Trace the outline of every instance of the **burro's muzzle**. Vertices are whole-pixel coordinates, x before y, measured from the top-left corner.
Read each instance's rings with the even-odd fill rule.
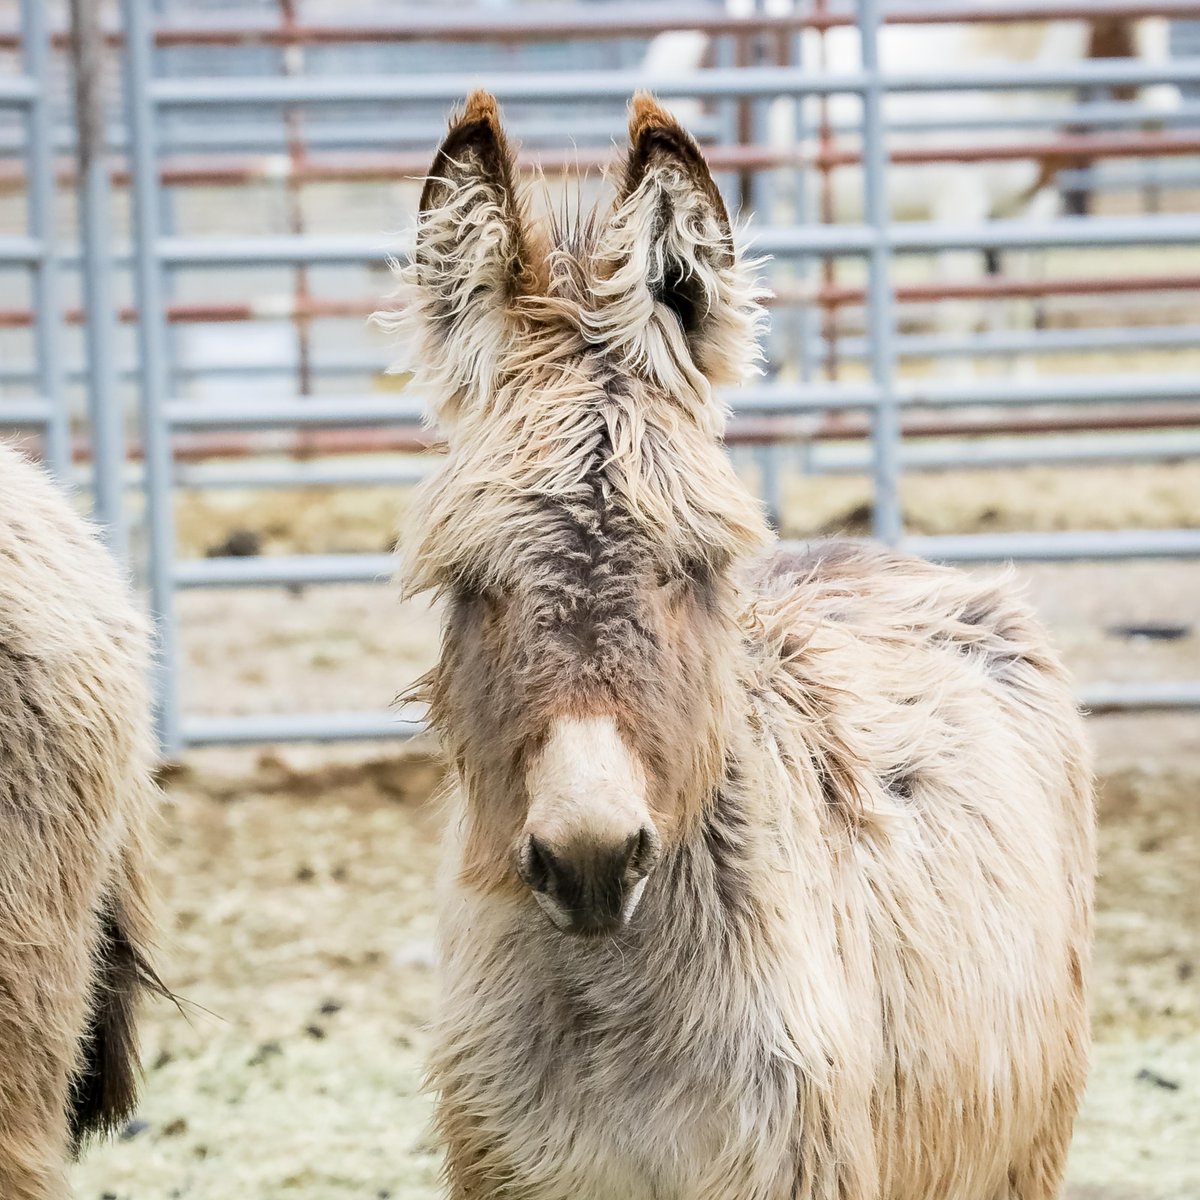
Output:
[[[645,775],[635,756],[630,752],[611,716],[556,720],[544,746],[531,764],[526,779],[530,808],[517,851],[518,872],[549,919],[563,932],[585,935],[604,934],[627,924],[636,909],[648,876],[660,856],[660,841],[647,804]]]

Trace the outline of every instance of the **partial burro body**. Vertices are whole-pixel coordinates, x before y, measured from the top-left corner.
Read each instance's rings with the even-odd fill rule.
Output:
[[[470,1200],[1045,1200],[1058,1195],[1089,1048],[1085,998],[1094,870],[1092,786],[1082,724],[1061,664],[1008,580],[985,581],[878,549],[835,543],[792,554],[773,549],[758,508],[734,475],[720,444],[725,413],[713,393],[753,369],[761,310],[752,267],[736,253],[728,217],[695,142],[648,96],[633,101],[629,150],[610,210],[570,223],[530,219],[492,97],[477,92],[455,120],[429,174],[400,318],[450,452],[410,512],[403,569],[410,590],[439,590],[448,604],[441,659],[421,686],[457,774],[440,895],[441,991],[431,1069],[452,1197]]]
[[[134,1019],[138,992],[154,979],[142,955],[150,932],[143,856],[157,791],[151,774],[155,757],[147,687],[148,631],[131,603],[124,578],[96,536],[41,472],[0,444],[0,1196],[5,1200],[60,1200],[69,1194],[67,1171],[72,1154],[87,1136],[125,1119],[135,1100],[137,1071]]]

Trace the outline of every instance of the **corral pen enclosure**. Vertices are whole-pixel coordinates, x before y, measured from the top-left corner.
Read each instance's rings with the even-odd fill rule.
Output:
[[[86,1152],[73,1182],[87,1200],[433,1198],[439,1169],[420,1075],[433,996],[433,894],[444,765],[419,709],[392,703],[437,655],[437,603],[399,600],[391,556],[416,484],[438,463],[439,444],[403,360],[367,317],[392,303],[389,258],[406,255],[422,181],[451,107],[478,85],[500,98],[537,206],[573,211],[603,194],[634,91],[652,89],[696,135],[773,293],[762,378],[729,394],[728,452],[786,540],[869,536],[977,572],[1015,571],[1065,654],[1090,717],[1099,773],[1101,870],[1093,987],[1094,1069],[1071,1156],[1069,1200],[1189,1200],[1200,1195],[1200,154],[1200,4],[1169,0],[597,2],[498,0],[433,7],[397,0],[123,0],[119,3],[0,0],[0,432],[40,458],[94,511],[141,587],[159,632],[158,715],[164,758],[161,973],[183,1003],[148,1010],[142,1111],[117,1140]]]

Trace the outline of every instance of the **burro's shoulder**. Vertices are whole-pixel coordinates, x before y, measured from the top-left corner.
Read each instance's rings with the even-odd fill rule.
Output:
[[[1058,656],[1011,568],[975,573],[913,557],[869,542],[842,540],[799,545],[783,544],[746,567],[743,577],[746,625],[753,639],[771,646],[789,645],[792,657],[837,651],[854,658],[860,678],[870,671],[896,676],[889,681],[902,689],[903,672],[938,673],[943,686],[960,677],[966,682],[986,680],[1023,687],[1062,682],[1066,677]]]
[[[1077,831],[1090,828],[1090,752],[1070,678],[1011,570],[978,575],[868,545],[840,542],[780,551],[749,568],[744,578],[743,624],[757,726],[794,766],[803,793],[825,797],[818,811],[838,813],[853,826],[922,812],[974,828],[961,796],[971,795],[972,812],[1007,813],[1010,826],[1039,837],[1050,820]]]

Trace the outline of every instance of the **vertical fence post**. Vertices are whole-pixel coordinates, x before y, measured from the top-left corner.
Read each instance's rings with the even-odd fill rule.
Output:
[[[809,129],[808,110],[812,108],[810,94],[802,92],[792,98],[793,129],[797,160],[792,170],[791,218],[794,225],[802,228],[813,221],[808,189],[811,176],[806,160],[813,131]],[[815,303],[802,300],[787,309],[789,335],[796,347],[796,370],[799,383],[812,383],[814,355],[819,353],[819,321],[814,328]],[[812,64],[805,61],[805,25],[798,22],[798,27],[788,35],[787,61],[801,77]],[[812,279],[814,259],[806,255],[795,258],[785,276],[800,292],[808,287]],[[803,439],[796,443],[792,458],[795,468],[807,474],[811,468],[813,453],[813,440]],[[801,7],[793,3],[793,11],[800,15]]]
[[[886,543],[896,544],[903,534],[899,487],[900,415],[895,383],[894,313],[890,274],[890,210],[886,190],[887,157],[882,109],[883,99],[878,48],[880,16],[878,0],[859,0],[858,15],[863,69],[867,79],[862,95],[864,194],[864,215],[874,235],[868,263],[867,327],[870,367],[880,398],[873,415],[874,470],[875,482],[873,520],[875,536]]]
[[[85,318],[86,380],[93,461],[93,492],[95,512],[103,526],[111,550],[122,559],[128,555],[128,540],[123,508],[123,479],[125,463],[124,417],[118,388],[114,358],[117,333],[113,284],[112,237],[109,166],[106,146],[107,118],[103,79],[104,45],[97,6],[90,0],[70,0],[71,44],[76,124],[77,193]]]
[[[836,218],[834,166],[829,157],[836,146],[831,111],[831,97],[823,92],[818,101],[818,117],[815,131],[819,157],[816,163],[818,218],[823,224],[833,224]],[[820,268],[818,301],[821,318],[819,325],[825,375],[832,382],[839,377],[839,335],[840,315],[838,305],[826,297],[835,291],[838,278],[837,257],[825,254],[819,261]],[[828,68],[830,57],[829,26],[823,20],[816,27],[817,62],[807,64],[823,74]],[[828,0],[813,0],[813,15],[822,18],[828,15]]]
[[[808,192],[810,175],[803,157],[808,153],[811,131],[808,127],[809,94],[801,93],[791,99],[797,161],[792,170],[792,222],[798,226],[806,226],[812,219]],[[812,363],[815,350],[813,328],[813,306],[808,303],[800,303],[792,309],[792,324],[797,351],[797,374],[802,383],[811,382],[813,376]],[[812,64],[805,62],[804,43],[805,28],[802,24],[788,36],[788,62],[801,77]],[[796,286],[802,288],[810,281],[813,260],[806,255],[797,257],[791,265],[791,279]]]
[[[148,19],[149,0],[121,0],[125,38],[125,93],[130,160],[132,168],[132,220],[140,373],[140,391],[148,549],[147,573],[152,611],[157,627],[159,656],[156,689],[158,728],[163,752],[173,754],[181,748],[178,694],[178,659],[173,586],[174,536],[172,481],[173,466],[170,433],[165,409],[169,384],[165,337],[164,292],[158,233],[158,164],[155,105],[150,91],[153,78],[153,30]]]
[[[779,529],[782,523],[783,500],[781,451],[777,443],[768,441],[756,446],[755,453],[759,470],[759,490],[772,528]],[[763,167],[753,173],[751,192],[754,218],[766,224],[773,223],[777,192],[775,167]],[[750,117],[751,140],[756,146],[770,148],[771,138],[771,110],[776,100],[769,98],[757,98],[751,102]],[[772,321],[768,338],[768,350],[772,365],[778,371],[786,360],[786,335],[779,322]],[[770,51],[765,56],[772,65],[786,66],[786,43],[777,38],[770,38]],[[767,35],[759,34],[750,42],[754,52],[747,57],[752,65],[758,65],[763,59]],[[754,7],[756,15],[767,10],[762,0],[758,0]]]
[[[70,419],[66,397],[60,332],[63,315],[60,293],[55,204],[54,135],[49,86],[49,45],[44,0],[21,0],[21,13],[25,70],[37,88],[26,117],[26,144],[28,229],[39,245],[39,255],[33,271],[35,378],[42,398],[49,407],[43,451],[49,467],[64,485],[69,482],[71,465]]]

